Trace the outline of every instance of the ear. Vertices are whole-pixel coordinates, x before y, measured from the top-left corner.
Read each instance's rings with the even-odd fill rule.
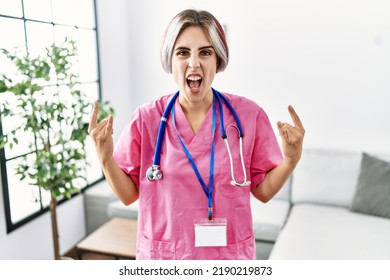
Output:
[[[221,64],[221,60],[222,61],[218,55],[217,58],[217,64],[216,71],[217,73]]]

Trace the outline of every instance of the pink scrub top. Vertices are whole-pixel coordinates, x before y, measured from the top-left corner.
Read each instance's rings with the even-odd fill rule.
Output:
[[[208,200],[180,143],[170,115],[168,119],[161,154],[161,168],[164,177],[160,180],[151,182],[146,179],[146,171],[152,164],[160,120],[164,110],[173,95],[167,95],[140,107],[136,110],[124,129],[115,147],[114,158],[122,170],[127,173],[139,188],[139,205],[138,220],[137,259],[256,259],[256,252],[250,203],[251,188],[262,182],[268,172],[281,162],[282,154],[266,113],[254,102],[243,97],[224,93],[236,111],[241,122],[244,135],[243,140],[243,150],[247,179],[251,181],[251,185],[244,187],[232,186],[229,156],[221,135],[219,124],[219,107],[217,103],[217,124],[215,138],[215,157],[213,203],[213,218],[227,218],[227,246],[219,247],[195,247],[195,239],[194,220],[208,217]],[[205,183],[209,183],[209,176],[212,129],[212,105],[198,133],[194,134],[177,99],[175,105],[175,118],[177,130],[194,160]],[[243,175],[239,152],[238,131],[229,127],[227,134],[233,157],[235,177],[237,182],[243,182]],[[224,102],[223,107],[225,127],[236,124],[232,114]]]

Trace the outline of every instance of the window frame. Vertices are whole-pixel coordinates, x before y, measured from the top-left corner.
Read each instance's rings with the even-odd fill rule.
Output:
[[[12,221],[11,214],[11,207],[9,183],[7,168],[7,163],[27,155],[36,153],[33,151],[8,158],[6,156],[5,148],[0,149],[0,171],[4,208],[6,227],[7,234],[8,234],[45,213],[49,211],[49,206],[44,206],[42,203],[41,188],[39,188],[39,200],[40,208],[38,211],[34,211],[20,220],[15,222]],[[0,19],[6,19],[19,20],[23,21],[24,39],[25,47],[28,54],[29,42],[27,36],[27,30],[26,26],[28,22],[32,22],[51,25],[53,26],[53,34],[55,34],[54,26],[67,27],[84,30],[89,30],[93,31],[96,42],[96,80],[92,81],[81,81],[81,85],[96,84],[97,88],[97,97],[100,101],[102,97],[101,88],[101,76],[99,51],[98,26],[96,0],[90,0],[94,7],[92,12],[94,19],[94,27],[80,27],[76,25],[71,25],[58,23],[26,18],[25,11],[24,0],[20,0],[21,4],[22,13],[21,17],[2,14],[1,9],[0,10]],[[89,182],[82,188],[80,193],[76,193],[69,199],[64,198],[58,201],[58,205],[59,205],[81,194],[86,190],[96,184],[104,180],[104,175],[102,170],[100,170],[100,176],[92,182]],[[3,126],[0,120],[0,134],[3,134]],[[52,1],[49,2],[52,6]]]

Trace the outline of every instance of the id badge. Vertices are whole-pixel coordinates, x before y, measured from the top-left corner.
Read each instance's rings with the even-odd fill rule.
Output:
[[[216,218],[212,220],[204,219],[199,219],[195,220],[195,225],[194,223],[195,231],[195,247],[202,247],[223,246],[227,245],[227,218]]]

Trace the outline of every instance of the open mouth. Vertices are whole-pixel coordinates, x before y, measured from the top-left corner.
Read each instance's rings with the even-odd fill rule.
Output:
[[[202,80],[201,76],[197,75],[189,75],[186,80],[188,85],[190,88],[191,89],[198,89],[201,85],[202,84]]]

